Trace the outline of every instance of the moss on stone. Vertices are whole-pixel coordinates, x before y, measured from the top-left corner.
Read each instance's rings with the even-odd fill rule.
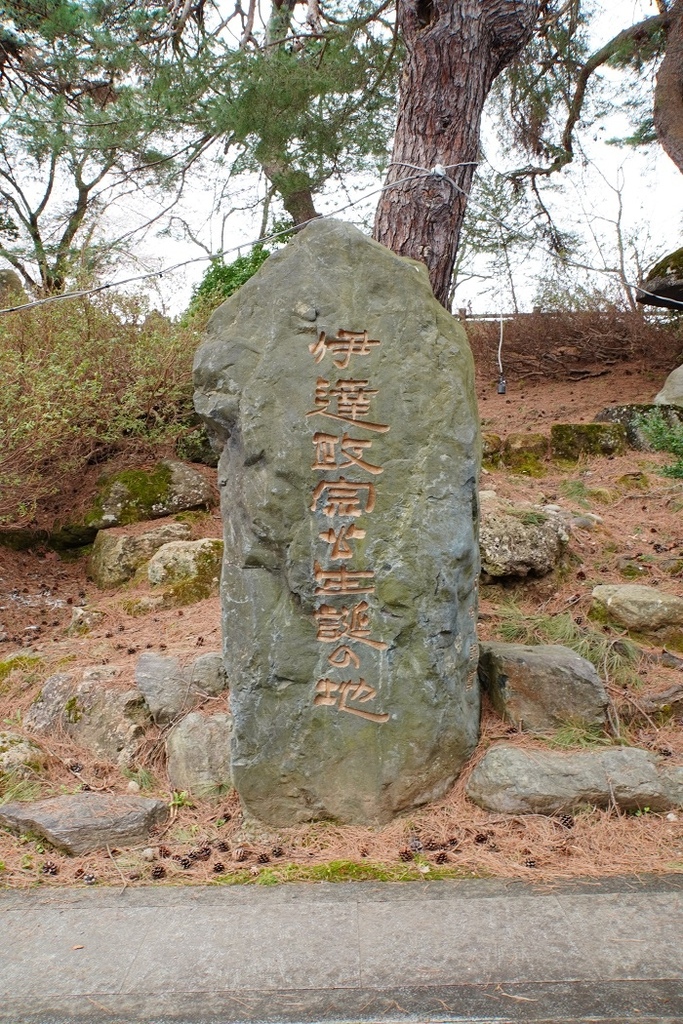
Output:
[[[117,518],[117,525],[127,525],[153,517],[156,509],[168,500],[172,476],[171,467],[161,462],[150,471],[134,469],[125,470],[102,481],[97,499],[93,508],[84,518],[85,526],[91,526],[100,521],[104,515],[106,502],[115,486],[119,485],[121,493],[122,506]]]
[[[74,695],[67,700],[64,706],[64,713],[67,721],[71,724],[75,724],[79,722],[82,717],[82,710],[78,702],[78,698]]]
[[[666,256],[652,267],[647,274],[647,279],[645,283],[656,278],[663,277],[674,277],[678,279],[683,278],[683,248],[680,248]]]
[[[534,477],[542,477],[546,471],[543,461],[548,455],[548,439],[545,435],[538,433],[516,433],[508,436],[505,442],[502,455],[504,464],[509,470],[516,474]]]
[[[200,552],[195,558],[195,570],[192,574],[177,579],[163,591],[164,605],[173,607],[189,605],[212,596],[217,590],[220,577],[223,542],[218,540],[213,542],[212,549]]]
[[[626,431],[622,424],[615,423],[591,423],[587,424],[554,424],[551,428],[551,452],[553,459],[569,462],[577,462],[581,456],[606,456],[623,453],[626,448]]]
[[[17,669],[24,670],[42,664],[42,659],[39,655],[23,654],[13,655],[0,662],[0,682],[8,677],[11,672]]]

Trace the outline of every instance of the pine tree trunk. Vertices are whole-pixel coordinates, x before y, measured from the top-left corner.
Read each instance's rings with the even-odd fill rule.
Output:
[[[665,53],[657,77],[654,104],[654,120],[658,138],[663,148],[683,174],[683,0],[678,0],[667,14],[668,27]]]
[[[446,307],[460,233],[479,150],[480,123],[483,106],[494,79],[521,50],[531,36],[538,9],[538,0],[398,0],[398,18],[406,49],[393,154],[386,184],[421,172],[414,167],[429,169],[442,164],[452,181],[434,175],[421,177],[384,191],[378,206],[373,237],[397,253],[426,263],[435,296]]]

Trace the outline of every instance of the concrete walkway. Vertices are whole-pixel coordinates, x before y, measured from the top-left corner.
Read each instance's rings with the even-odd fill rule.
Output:
[[[151,888],[126,890],[45,890],[28,894],[0,892],[0,1021],[15,1024],[132,1024],[136,1022],[214,1024],[218,1022],[397,1021],[673,1021],[683,1022],[683,875],[664,878],[539,886],[491,881],[285,885],[272,888]]]

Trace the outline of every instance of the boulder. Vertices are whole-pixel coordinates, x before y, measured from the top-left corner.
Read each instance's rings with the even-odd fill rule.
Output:
[[[656,405],[667,405],[677,407],[683,406],[683,365],[672,371],[667,377],[663,387],[655,397],[654,401]]]
[[[151,723],[149,712],[138,690],[117,688],[109,685],[122,671],[114,666],[95,666],[84,670],[80,678],[74,673],[62,673],[51,676],[44,684],[38,697],[26,714],[24,724],[27,730],[38,735],[55,735],[64,734],[96,756],[117,762],[121,767],[129,767],[134,760],[146,727]]]
[[[511,745],[500,744],[490,749],[472,773],[467,785],[467,796],[485,810],[506,814],[548,814],[576,810],[586,805],[602,807],[613,805],[626,812],[647,808],[653,811],[664,811],[683,805],[683,768],[661,769],[655,755],[640,749],[623,747],[598,750],[585,750],[568,753],[521,749]]]
[[[569,540],[567,526],[560,515],[533,507],[516,506],[501,499],[482,501],[479,539],[482,571],[491,577],[513,577],[542,576],[552,571],[561,562]]]
[[[667,255],[656,263],[648,272],[646,277],[636,294],[636,301],[643,304],[678,309],[683,298],[683,247]]]
[[[683,598],[672,595],[655,588],[636,584],[624,584],[622,585],[597,585],[592,592],[594,606],[611,620],[626,628],[646,632],[674,626],[683,626]]]
[[[543,463],[549,453],[549,441],[547,436],[539,433],[512,433],[506,438],[503,448],[503,461],[506,467],[514,472],[535,477],[544,475],[545,469]]]
[[[67,523],[56,528],[50,535],[50,543],[57,547],[70,547],[86,545],[94,542],[98,530],[167,517],[185,511],[210,507],[214,501],[214,490],[202,473],[177,460],[165,459],[150,469],[128,469],[102,479],[98,487],[98,494],[93,507],[80,522]]]
[[[482,435],[482,460],[484,464],[492,468],[499,466],[502,459],[503,447],[503,440],[499,435],[491,432],[484,432]]]
[[[554,423],[551,428],[551,454],[554,459],[572,462],[578,461],[582,456],[611,456],[624,453],[627,445],[627,429],[619,422],[605,423],[594,422],[586,424],[573,423],[569,424]]]
[[[227,681],[221,655],[217,653],[206,653],[197,658],[183,669],[175,658],[145,652],[139,657],[135,671],[136,683],[156,723],[165,724],[173,721],[185,711],[189,710],[202,696],[216,696],[227,688]]]
[[[71,854],[82,854],[108,847],[119,847],[144,842],[153,827],[164,822],[168,815],[168,807],[165,801],[130,795],[125,796],[94,793],[83,793],[42,800],[34,803],[8,803],[0,807],[0,824],[17,833],[29,832],[45,839],[54,846]]]
[[[232,732],[232,717],[226,713],[208,716],[195,712],[185,716],[169,733],[166,742],[168,776],[173,788],[201,798],[218,797],[225,794],[232,786],[230,748]]]
[[[611,423],[620,424],[625,429],[627,445],[637,450],[648,451],[652,449],[641,427],[641,420],[643,416],[656,411],[663,414],[670,426],[674,426],[677,422],[683,424],[683,411],[674,405],[663,406],[654,404],[630,404],[607,407],[595,416],[595,423]]]
[[[570,649],[557,645],[544,645],[532,646],[502,643],[480,643],[479,677],[497,712],[519,729],[531,732],[546,732],[569,722],[589,727],[604,724],[608,700],[607,693],[593,665]]]
[[[477,743],[480,698],[476,679],[477,473],[480,451],[471,354],[463,328],[434,300],[424,266],[399,258],[348,224],[320,218],[300,232],[214,313],[195,361],[196,408],[223,449],[218,473],[225,530],[222,609],[234,728],[232,777],[249,814],[278,826],[327,816],[343,822],[378,823],[445,793]]]
[[[4,773],[26,778],[32,774],[41,767],[44,757],[42,749],[20,734],[5,730],[0,732],[0,776]]]
[[[99,609],[81,606],[75,606],[72,611],[72,615],[70,623],[66,631],[67,635],[72,636],[82,636],[101,625],[104,618],[104,613]]]
[[[205,538],[197,541],[176,541],[163,545],[149,561],[147,571],[149,582],[154,586],[165,586],[164,598],[167,604],[190,604],[208,597],[217,592],[221,571],[221,562],[223,551],[223,541],[211,538]]]
[[[171,542],[188,540],[191,535],[191,529],[187,524],[176,522],[168,522],[142,533],[133,534],[117,530],[98,531],[88,563],[88,575],[98,587],[105,589],[119,586],[132,578],[139,567],[149,560],[155,552],[164,545]]]

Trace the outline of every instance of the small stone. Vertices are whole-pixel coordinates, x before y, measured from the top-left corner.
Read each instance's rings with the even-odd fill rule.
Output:
[[[466,788],[468,797],[486,810],[506,814],[548,814],[567,813],[586,805],[607,807],[613,804],[623,810],[633,811],[647,807],[654,811],[667,811],[683,804],[683,769],[660,770],[656,756],[642,749],[625,747],[564,753],[535,750],[529,751],[500,743],[486,753],[471,775]]]
[[[518,506],[500,500],[481,504],[481,511],[479,544],[480,548],[482,571],[493,578],[510,577],[542,576],[552,571],[561,561],[567,546],[569,535],[561,518],[537,509]]]
[[[595,604],[607,614],[612,620],[629,629],[647,631],[660,629],[672,626],[683,626],[683,598],[669,594],[661,590],[637,584],[625,584],[621,585],[599,585],[593,589],[592,594]]]
[[[173,721],[184,711],[189,711],[198,698],[206,696],[216,696],[226,688],[227,683],[220,653],[206,653],[201,655],[183,669],[177,659],[145,651],[138,659],[135,670],[136,683],[146,702],[156,723],[167,724]]]
[[[570,649],[559,645],[530,645],[482,642],[480,646],[479,677],[483,687],[488,692],[494,707],[504,720],[525,731],[546,733],[570,720],[587,727],[604,724],[608,702],[608,695],[593,665]]]
[[[151,862],[155,860],[155,854],[153,848],[146,848],[141,852],[142,859],[148,862]]]
[[[134,780],[130,780],[127,785],[127,789],[129,793],[135,794],[140,793],[141,789],[140,785]]]
[[[185,523],[169,522],[142,533],[132,534],[121,529],[101,531],[97,534],[88,563],[88,575],[99,588],[111,588],[120,586],[135,575],[136,570],[146,562],[165,544],[175,541],[188,540],[191,536],[191,528]]]
[[[32,832],[69,853],[80,854],[107,847],[130,845],[144,840],[153,826],[164,821],[168,815],[168,807],[164,801],[132,796],[119,796],[97,793],[81,793],[70,796],[62,796],[31,803],[8,803],[0,807],[0,823],[15,833]]]

